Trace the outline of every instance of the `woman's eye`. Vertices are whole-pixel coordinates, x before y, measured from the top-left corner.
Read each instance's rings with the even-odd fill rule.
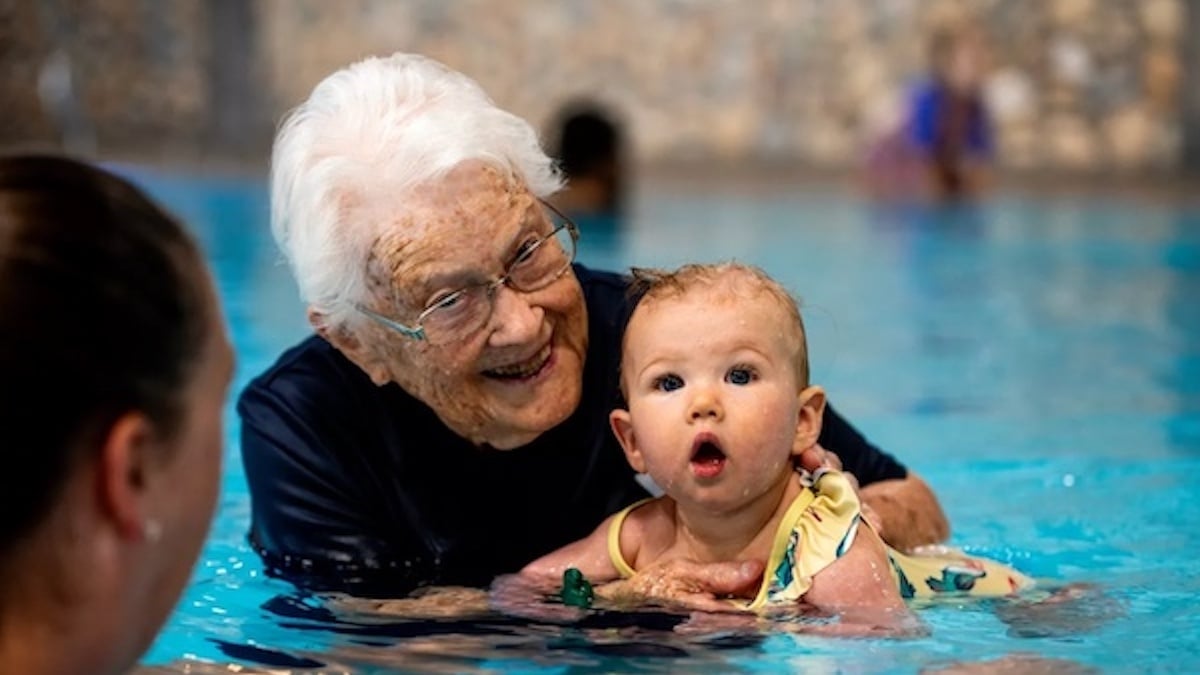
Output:
[[[518,249],[513,259],[513,266],[519,265],[530,260],[538,249],[541,242],[537,237],[531,237],[522,243]]]
[[[448,310],[455,309],[464,299],[465,293],[463,290],[436,297],[427,307],[432,310]]]
[[[736,385],[743,385],[748,384],[755,379],[755,374],[752,369],[745,367],[735,367],[729,371],[726,377],[727,381]]]
[[[666,392],[670,392],[681,388],[684,384],[682,378],[674,374],[668,374],[656,378],[653,382],[654,389]]]

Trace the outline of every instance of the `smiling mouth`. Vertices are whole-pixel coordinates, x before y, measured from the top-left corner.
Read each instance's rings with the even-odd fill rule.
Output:
[[[509,381],[519,381],[533,378],[543,370],[549,362],[552,354],[552,345],[548,343],[529,360],[483,371],[484,376],[495,379]]]
[[[726,462],[726,456],[720,446],[719,441],[715,435],[710,433],[703,433],[696,436],[693,442],[693,450],[690,461],[693,472],[697,477],[708,478],[714,477],[721,473]]]

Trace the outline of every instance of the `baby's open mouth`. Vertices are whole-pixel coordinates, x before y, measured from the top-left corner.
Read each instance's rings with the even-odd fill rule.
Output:
[[[548,342],[545,346],[529,359],[518,363],[502,366],[484,371],[484,375],[491,378],[503,380],[522,380],[534,377],[544,368],[549,361],[552,353],[552,344]]]
[[[710,433],[701,433],[696,436],[693,442],[693,450],[690,461],[693,473],[699,477],[714,477],[722,471],[727,458],[720,446],[719,441],[715,435]]]

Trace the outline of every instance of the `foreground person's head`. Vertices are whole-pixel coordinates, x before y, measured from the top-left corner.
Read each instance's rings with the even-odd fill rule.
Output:
[[[183,590],[208,527],[218,489],[222,439],[221,414],[233,360],[210,279],[195,244],[180,225],[124,180],[75,161],[46,157],[10,157],[0,159],[0,419],[5,432],[5,468],[0,477],[5,506],[0,513],[0,672],[118,672],[130,666],[148,645]]]
[[[818,441],[824,407],[824,394],[820,387],[810,386],[805,332],[796,302],[780,284],[755,267],[736,263],[686,265],[673,272],[635,270],[635,278],[646,291],[630,320],[624,339],[620,380],[629,408],[612,411],[611,424],[634,470],[647,473],[678,502],[699,505],[708,510],[733,511],[756,499],[776,498],[792,471],[793,460]]]
[[[574,226],[565,227],[540,200],[560,188],[560,180],[529,123],[496,107],[473,80],[418,55],[398,54],[359,62],[327,77],[285,121],[275,140],[272,168],[272,229],[277,242],[291,265],[314,328],[378,385],[395,383],[431,407],[448,427],[473,443],[505,449],[521,446],[566,419],[579,403],[587,337],[586,316],[581,289],[569,266],[574,250]],[[507,272],[507,283],[494,285]]]

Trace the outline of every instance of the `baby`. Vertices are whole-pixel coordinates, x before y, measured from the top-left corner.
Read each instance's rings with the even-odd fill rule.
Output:
[[[554,577],[573,566],[597,583],[627,578],[648,565],[677,558],[702,562],[766,560],[766,571],[757,592],[730,601],[738,608],[754,610],[800,603],[841,615],[844,623],[859,615],[877,626],[882,616],[907,621],[905,598],[951,592],[1004,596],[1032,585],[1031,579],[1001,564],[950,552],[933,556],[908,556],[888,548],[863,518],[856,492],[844,475],[827,467],[810,474],[796,470],[798,456],[817,445],[826,400],[822,388],[809,384],[805,334],[797,304],[781,286],[755,267],[729,262],[716,265],[688,265],[670,273],[635,270],[635,277],[646,292],[627,325],[620,381],[629,408],[612,411],[610,423],[633,469],[649,475],[667,494],[639,502],[608,518],[589,536],[532,562],[522,573]]]

